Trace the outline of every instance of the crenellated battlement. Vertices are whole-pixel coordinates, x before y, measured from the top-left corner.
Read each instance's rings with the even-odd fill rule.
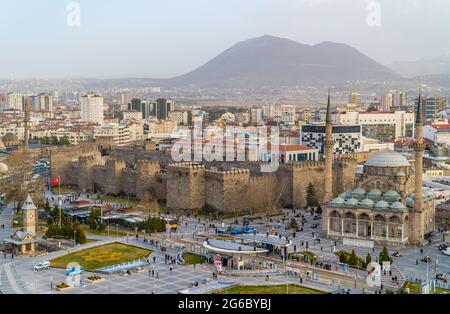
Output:
[[[168,167],[168,168],[175,169],[182,169],[197,170],[206,169],[204,164],[198,164],[190,162],[182,162],[178,163],[169,164]]]
[[[216,169],[209,169],[205,171],[205,177],[208,179],[221,180],[234,179],[238,179],[247,180],[250,176],[250,170],[248,169],[233,169],[224,171]]]

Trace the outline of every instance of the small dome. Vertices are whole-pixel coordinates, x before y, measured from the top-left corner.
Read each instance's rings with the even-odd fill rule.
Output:
[[[357,206],[359,201],[357,199],[351,198],[352,199],[348,199],[345,203],[345,205],[352,206]]]
[[[392,203],[390,207],[391,209],[396,210],[405,210],[406,208],[406,206],[402,203],[398,201],[393,203]]]
[[[382,209],[389,208],[389,204],[385,201],[383,200],[381,200],[377,202],[374,207],[378,209]]]
[[[374,203],[374,201],[370,199],[364,199],[360,201],[359,204],[360,206],[369,207],[373,207]]]
[[[18,141],[18,137],[13,133],[6,133],[3,137],[3,141]]]
[[[343,198],[339,197],[335,198],[331,201],[332,206],[333,205],[342,205],[346,202],[345,201]]]
[[[411,208],[415,207],[414,206],[414,199],[409,197],[406,199],[406,205]]]
[[[399,153],[392,151],[383,151],[377,153],[366,161],[365,166],[378,167],[406,167],[410,166],[410,164],[406,158],[402,155]]]
[[[375,195],[379,196],[383,193],[379,190],[377,189],[372,189],[368,194],[371,195]]]
[[[380,199],[382,192],[380,190],[376,189],[372,189],[368,194],[368,197],[373,200],[378,201]]]
[[[400,197],[400,196],[397,191],[392,190],[386,191],[388,192],[383,193],[383,196],[386,200],[391,201],[397,201]]]
[[[350,193],[344,192],[340,194],[339,197],[340,198],[345,199],[349,198],[349,194]]]
[[[358,189],[354,189],[352,192],[352,194],[365,195],[366,193],[366,191],[365,190],[361,188],[356,188]]]

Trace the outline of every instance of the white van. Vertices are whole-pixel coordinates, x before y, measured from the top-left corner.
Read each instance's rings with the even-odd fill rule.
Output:
[[[442,253],[445,255],[450,256],[450,247],[448,247],[444,250],[442,250]]]

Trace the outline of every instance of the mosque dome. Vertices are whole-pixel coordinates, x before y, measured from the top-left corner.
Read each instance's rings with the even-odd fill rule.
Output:
[[[350,196],[348,192],[344,192],[340,194],[339,197],[339,198],[346,199],[350,197]]]
[[[385,202],[387,201],[381,200],[377,202],[374,207],[378,209],[385,209],[389,208],[389,203]]]
[[[359,201],[357,199],[351,198],[352,199],[348,199],[345,203],[345,205],[352,206],[357,206]]]
[[[390,207],[391,209],[396,210],[405,210],[406,208],[406,206],[402,203],[398,201],[393,203],[392,203]]]
[[[370,199],[364,199],[359,202],[359,205],[365,207],[369,207],[369,208],[373,207],[374,203],[374,201]]]
[[[400,196],[397,191],[392,190],[386,191],[383,195],[384,198],[389,201],[397,201],[400,197]]]
[[[382,192],[380,190],[376,189],[373,189],[367,194],[370,199],[375,200],[379,200],[381,196]]]
[[[406,158],[402,155],[396,152],[392,151],[383,151],[377,153],[370,158],[369,158],[365,164],[365,166],[378,167],[406,167],[410,166],[410,164]]]
[[[11,133],[6,133],[3,137],[3,142],[16,142],[18,141],[18,137],[15,134]]]
[[[345,201],[343,198],[339,197],[335,198],[331,201],[332,206],[333,205],[342,205],[346,202]]]
[[[414,199],[409,197],[406,199],[406,205],[409,207],[413,208],[414,206]]]
[[[351,192],[352,196],[353,194],[360,195],[365,195],[366,193],[367,192],[363,189],[361,188],[357,188],[355,189]]]

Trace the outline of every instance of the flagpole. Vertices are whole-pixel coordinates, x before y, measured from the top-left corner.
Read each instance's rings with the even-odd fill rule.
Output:
[[[58,201],[59,205],[58,203],[59,213],[59,226],[61,229],[61,201],[60,184],[60,178],[59,176],[57,177],[58,181]]]

